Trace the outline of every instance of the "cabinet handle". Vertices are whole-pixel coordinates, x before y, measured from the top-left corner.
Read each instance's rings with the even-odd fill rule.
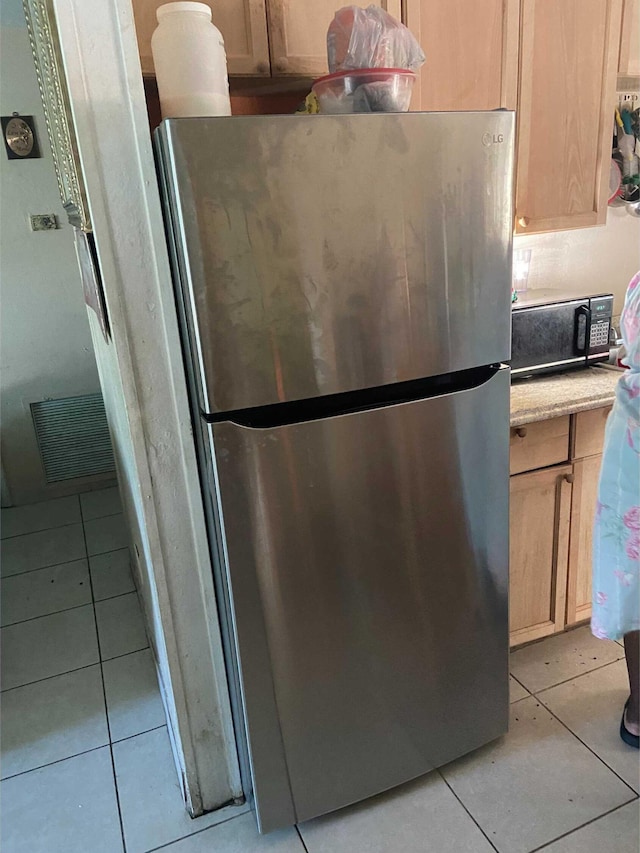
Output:
[[[289,60],[285,57],[277,60],[275,64],[276,71],[283,73],[289,71]]]
[[[257,65],[256,69],[258,73],[263,74],[268,74],[270,70],[269,63],[264,61],[260,61]]]
[[[573,484],[574,482],[574,474],[572,473],[566,473],[568,474],[564,474],[563,478],[566,483]]]
[[[521,438],[525,438],[527,434],[527,428],[525,427],[519,427],[515,429],[515,433],[517,437]]]
[[[525,228],[529,225],[530,221],[530,218],[526,216],[522,216],[518,218],[518,223],[520,227]]]

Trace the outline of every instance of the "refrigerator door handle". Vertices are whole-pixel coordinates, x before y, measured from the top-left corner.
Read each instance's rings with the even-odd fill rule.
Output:
[[[489,382],[504,365],[490,365],[456,373],[337,394],[332,394],[301,400],[277,403],[253,408],[210,415],[203,414],[203,418],[209,423],[230,422],[249,428],[264,429],[319,420],[411,402],[439,397],[475,389]]]

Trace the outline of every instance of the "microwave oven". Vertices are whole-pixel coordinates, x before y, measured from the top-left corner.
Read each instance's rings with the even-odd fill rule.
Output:
[[[612,294],[602,294],[581,297],[563,294],[553,290],[531,290],[522,295],[512,307],[512,348],[511,369],[514,378],[581,367],[608,360],[614,298]]]

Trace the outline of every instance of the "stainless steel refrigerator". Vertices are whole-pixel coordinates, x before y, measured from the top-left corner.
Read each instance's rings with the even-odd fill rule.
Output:
[[[508,443],[510,310],[514,115],[501,112],[209,118],[165,121],[155,134],[198,450],[239,751],[261,831],[312,818],[403,783],[474,749],[507,731],[508,702]]]

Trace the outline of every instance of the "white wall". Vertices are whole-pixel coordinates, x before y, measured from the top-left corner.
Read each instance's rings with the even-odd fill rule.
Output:
[[[634,273],[640,269],[640,217],[631,216],[624,207],[616,208],[609,207],[606,226],[528,236],[519,236],[514,239],[514,249],[532,249],[528,288],[556,288],[565,291],[588,294],[598,291],[614,293],[616,299],[614,313],[620,313],[626,288]]]
[[[99,392],[99,382],[73,242],[73,229],[68,224],[60,200],[33,61],[20,0],[2,0],[0,19],[0,114],[9,115],[14,111],[35,117],[42,158],[23,161],[7,160],[3,143],[0,152],[0,279],[2,306],[0,321],[0,390],[2,397],[2,447],[3,469],[13,503],[31,502],[77,489],[77,483],[47,485],[44,479],[28,404],[38,400]],[[58,231],[32,232],[29,225],[29,213],[55,213],[61,226]]]

